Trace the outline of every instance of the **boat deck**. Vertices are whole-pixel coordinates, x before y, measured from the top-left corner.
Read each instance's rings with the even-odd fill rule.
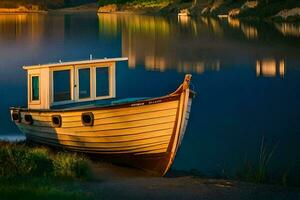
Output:
[[[62,105],[52,106],[51,109],[70,110],[82,109],[98,107],[104,107],[114,105],[116,105],[128,103],[132,103],[138,101],[148,99],[152,99],[149,97],[136,97],[134,98],[123,98],[117,99],[115,98],[103,100],[99,100],[83,102],[78,102]]]

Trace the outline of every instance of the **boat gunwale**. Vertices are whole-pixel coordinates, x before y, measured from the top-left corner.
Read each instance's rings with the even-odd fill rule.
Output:
[[[80,111],[95,110],[114,109],[128,107],[136,107],[150,105],[156,104],[177,100],[180,98],[181,93],[177,93],[175,94],[170,94],[165,96],[147,99],[139,100],[131,102],[127,102],[118,104],[102,105],[97,106],[97,105],[89,107],[83,108],[75,108],[77,107],[58,109],[32,109],[17,107],[10,107],[10,110],[14,111],[33,112],[42,112],[46,113],[63,112],[61,113],[69,112]],[[195,95],[195,92],[191,90],[190,92],[191,98]],[[155,101],[159,101],[160,102],[155,102]]]

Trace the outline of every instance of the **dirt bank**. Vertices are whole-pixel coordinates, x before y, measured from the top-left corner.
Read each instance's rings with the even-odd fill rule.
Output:
[[[192,199],[221,200],[225,199],[238,200],[265,200],[269,199],[292,200],[300,199],[300,188],[287,188],[278,186],[262,185],[258,185],[226,180],[206,179],[198,178],[186,175],[182,176],[170,175],[166,177],[153,177],[148,175],[141,171],[119,167],[112,165],[103,163],[101,164],[94,165],[93,169],[95,181],[89,182],[82,182],[81,188],[93,197],[101,197],[104,199]]]

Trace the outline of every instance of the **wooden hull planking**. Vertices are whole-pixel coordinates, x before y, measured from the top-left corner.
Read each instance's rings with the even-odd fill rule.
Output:
[[[62,148],[73,151],[91,154],[118,164],[123,164],[143,169],[161,176],[165,174],[171,166],[184,135],[188,121],[192,100],[191,93],[188,88],[181,91],[180,93],[176,92],[168,96],[155,99],[146,100],[136,103],[97,108],[93,108],[77,110],[69,110],[57,111],[59,110],[47,111],[19,109],[11,108],[14,112],[19,111],[22,119],[28,114],[32,116],[33,122],[31,125],[22,122],[16,123],[18,127],[26,136],[28,140],[37,143]],[[93,126],[84,126],[81,121],[81,114],[87,112],[92,112],[94,116],[94,122]],[[52,115],[60,115],[62,119],[61,127],[57,128],[52,125]]]

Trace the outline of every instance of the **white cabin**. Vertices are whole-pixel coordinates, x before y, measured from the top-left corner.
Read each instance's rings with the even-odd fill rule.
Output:
[[[88,101],[115,98],[116,94],[115,66],[117,61],[125,61],[129,58],[112,58],[108,59],[98,59],[70,62],[62,62],[42,65],[24,66],[23,69],[27,70],[28,82],[28,109],[49,109],[53,106]]]

